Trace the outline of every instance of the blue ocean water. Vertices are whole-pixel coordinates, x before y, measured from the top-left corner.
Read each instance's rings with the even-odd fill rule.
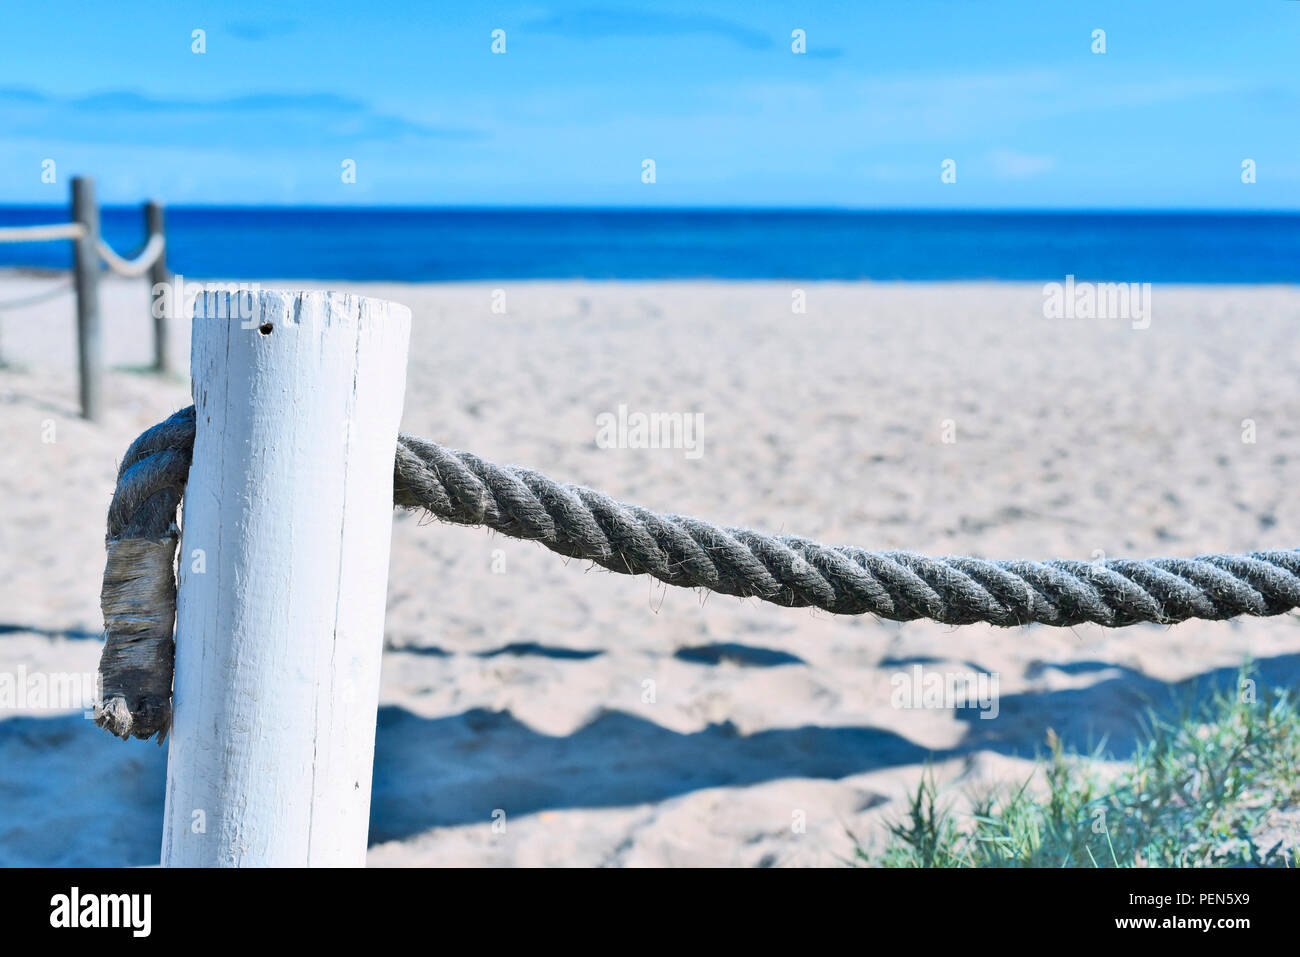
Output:
[[[176,207],[168,209],[169,266],[191,278],[400,280],[405,281],[558,278],[625,279],[723,278],[727,279],[1058,280],[1068,274],[1095,281],[1247,283],[1300,281],[1300,213],[1246,213],[914,212],[536,209],[248,208]],[[105,238],[120,252],[134,251],[142,242],[142,211],[137,208],[105,208],[102,218]],[[0,245],[0,264],[62,268],[70,265],[70,244]],[[0,226],[66,220],[65,208],[0,207]]]

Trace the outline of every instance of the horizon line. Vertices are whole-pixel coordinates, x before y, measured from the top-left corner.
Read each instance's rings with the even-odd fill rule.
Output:
[[[452,205],[364,204],[218,203],[164,203],[164,208],[174,210],[234,211],[266,211],[466,213],[549,213],[776,214],[987,215],[1266,215],[1291,216],[1300,215],[1300,207],[1289,208],[1168,206],[1164,207],[1026,207],[860,206],[791,205],[769,206],[710,206],[704,205],[652,206],[543,204],[498,204]],[[33,203],[0,201],[0,209],[25,210],[67,209],[68,203]],[[154,199],[131,202],[100,203],[101,210],[134,210]]]

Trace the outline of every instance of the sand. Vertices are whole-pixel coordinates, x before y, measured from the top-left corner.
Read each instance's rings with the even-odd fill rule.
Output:
[[[1300,290],[1282,287],[1155,287],[1149,329],[1116,319],[1044,319],[1041,284],[738,283],[559,283],[433,284],[263,283],[348,289],[409,304],[414,316],[404,429],[500,462],[518,462],[652,508],[860,546],[1021,558],[1178,555],[1300,545]],[[1131,756],[1139,714],[1189,680],[1226,679],[1251,655],[1269,684],[1300,679],[1300,617],[1162,626],[998,629],[846,618],[679,590],[562,560],[538,546],[399,514],[395,522],[369,863],[373,865],[830,865],[852,856],[854,838],[875,849],[929,760],[954,802],[978,788],[1024,779],[1050,727],[1071,747],[1104,746],[1117,762]],[[0,671],[93,672],[99,651],[103,524],[117,460],[137,433],[189,401],[187,384],[119,368],[109,376],[109,416],[97,427],[76,418],[71,299],[0,314],[0,455],[0,492],[9,506],[0,528]],[[110,740],[78,711],[25,708],[0,713],[0,864],[146,865],[158,861],[165,748]],[[952,708],[902,709],[890,703],[895,680],[918,664],[929,673],[996,673],[1000,694],[996,720]],[[700,413],[700,450],[599,448],[595,420],[623,404],[631,411]],[[109,360],[120,368],[146,364],[151,350],[145,283],[107,279],[102,290]],[[0,277],[0,302],[46,288],[51,279]],[[806,290],[807,313],[791,313],[792,289]],[[184,369],[189,335],[179,328],[173,342]],[[505,289],[506,314],[491,311],[496,288]]]

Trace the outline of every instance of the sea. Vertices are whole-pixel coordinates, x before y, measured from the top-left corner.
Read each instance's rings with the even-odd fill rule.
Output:
[[[1059,280],[1068,275],[1092,281],[1208,283],[1300,283],[1300,212],[1003,212],[787,210],[670,210],[616,209],[177,207],[167,209],[170,270],[195,279],[319,279],[409,281],[572,279],[1028,280]],[[72,260],[69,242],[0,245],[0,266],[66,269]],[[120,253],[130,254],[144,243],[141,207],[108,207],[102,210],[103,237]],[[0,207],[0,226],[67,221],[66,207]]]

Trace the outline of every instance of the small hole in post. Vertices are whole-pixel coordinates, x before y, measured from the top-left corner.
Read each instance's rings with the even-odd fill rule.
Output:
[[[269,336],[272,332],[273,328],[273,324],[268,322],[261,325],[258,331],[265,336]]]

